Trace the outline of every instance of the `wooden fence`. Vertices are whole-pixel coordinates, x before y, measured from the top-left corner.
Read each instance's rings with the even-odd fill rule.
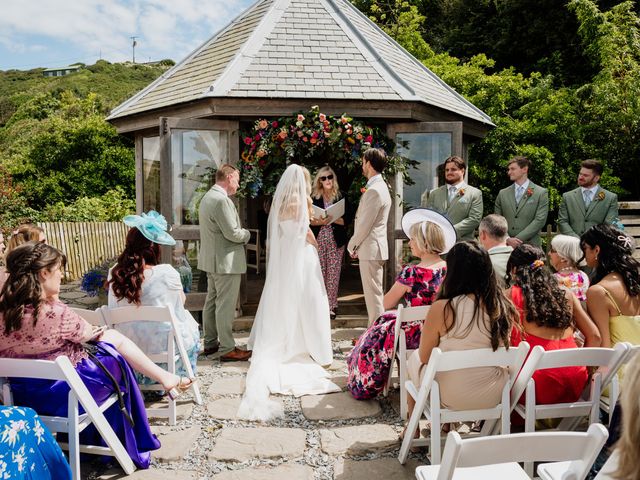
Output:
[[[85,272],[111,258],[118,256],[124,249],[126,236],[129,228],[121,222],[44,222],[38,224],[45,232],[48,243],[64,252],[67,257],[67,280],[78,280]]]

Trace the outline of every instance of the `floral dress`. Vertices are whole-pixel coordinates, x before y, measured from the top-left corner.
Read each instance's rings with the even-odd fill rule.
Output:
[[[347,387],[355,399],[362,400],[376,397],[384,388],[390,371],[394,341],[396,315],[396,311],[388,311],[379,317],[359,338],[354,348],[347,357],[348,373]],[[407,305],[412,307],[431,305],[435,300],[438,289],[443,280],[446,273],[446,267],[433,269],[420,267],[413,265],[406,265],[397,277],[396,281],[411,288],[404,296]],[[402,328],[406,336],[407,349],[416,349],[419,345],[422,324],[421,320],[404,324]]]
[[[65,457],[55,439],[33,410],[28,408],[0,406],[0,479],[71,480],[71,471]]]
[[[559,271],[554,274],[560,284],[565,286],[570,289],[581,302],[586,302],[586,293],[590,285],[589,278],[585,272],[581,271]]]

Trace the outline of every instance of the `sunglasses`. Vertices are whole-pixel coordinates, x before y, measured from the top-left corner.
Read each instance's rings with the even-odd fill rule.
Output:
[[[334,179],[334,175],[332,174],[325,176],[320,176],[319,179],[322,183],[323,182],[327,180],[332,180]]]

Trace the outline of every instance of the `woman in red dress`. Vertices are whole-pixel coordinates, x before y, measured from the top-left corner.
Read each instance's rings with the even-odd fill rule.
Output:
[[[544,263],[544,253],[540,248],[526,244],[522,244],[512,252],[507,265],[507,271],[513,283],[509,292],[512,300],[520,314],[520,328],[514,328],[511,337],[511,345],[516,346],[524,339],[532,346],[541,345],[546,351],[573,348],[578,348],[573,336],[577,328],[585,337],[584,347],[599,347],[601,342],[599,331],[593,322],[584,311],[575,295],[566,287],[560,286]],[[539,370],[532,375],[536,386],[536,404],[546,404],[572,402],[577,400],[585,387],[588,377],[587,368],[578,366]]]

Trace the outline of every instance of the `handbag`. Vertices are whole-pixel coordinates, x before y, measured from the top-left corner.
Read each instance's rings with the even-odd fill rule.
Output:
[[[82,344],[84,350],[92,361],[103,371],[112,384],[115,392],[118,398],[119,406],[120,410],[132,427],[134,427],[135,423],[130,413],[127,409],[124,399],[124,395],[120,388],[119,383],[108,369],[97,356],[98,352],[111,356],[110,352],[100,346],[100,344],[96,342],[88,342]],[[125,386],[127,392],[130,388],[128,375],[121,363],[118,361],[116,362],[120,369]]]

